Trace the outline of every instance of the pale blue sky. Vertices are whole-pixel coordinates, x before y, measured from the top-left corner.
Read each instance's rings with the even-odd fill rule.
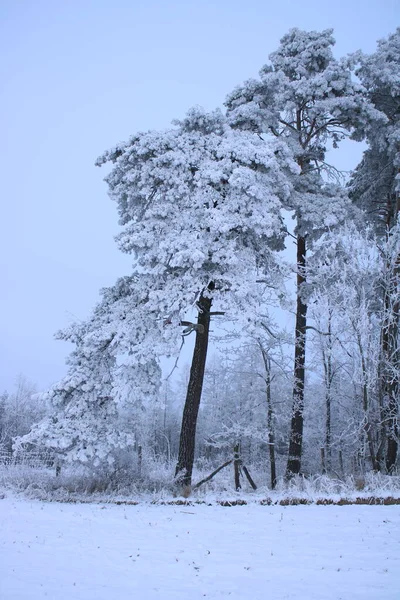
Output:
[[[20,371],[43,388],[63,375],[67,344],[53,340],[53,333],[75,317],[84,319],[97,300],[99,287],[112,284],[118,276],[129,272],[130,258],[119,253],[112,238],[118,230],[116,209],[108,198],[103,171],[92,166],[101,152],[138,130],[167,127],[171,120],[181,116],[195,103],[211,109],[222,104],[227,93],[242,80],[255,76],[288,28],[316,29],[335,28],[337,56],[362,48],[366,52],[374,52],[376,40],[394,31],[399,22],[400,10],[397,0],[338,0],[327,4],[316,0],[270,2],[255,0],[174,1],[0,0],[0,64],[1,173],[0,267],[1,279],[0,310],[0,391],[9,388]],[[353,166],[356,154],[347,157],[342,167]]]

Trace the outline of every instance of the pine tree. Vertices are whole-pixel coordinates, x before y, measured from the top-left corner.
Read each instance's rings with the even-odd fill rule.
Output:
[[[307,253],[315,236],[341,222],[346,217],[348,206],[346,195],[337,185],[325,183],[323,176],[325,172],[332,174],[333,170],[326,162],[325,157],[330,144],[336,147],[341,140],[351,133],[357,140],[362,137],[369,122],[381,116],[366,99],[363,88],[352,79],[351,65],[348,60],[337,61],[331,52],[334,44],[331,30],[307,32],[292,28],[282,39],[278,50],[270,55],[270,63],[260,70],[260,79],[247,81],[229,96],[227,102],[229,122],[236,128],[258,132],[263,140],[272,136],[285,141],[296,160],[299,170],[292,180],[294,189],[285,207],[293,214],[296,223],[295,232],[297,247],[297,306],[296,310],[293,405],[287,473],[288,477],[300,472],[302,455],[307,311],[306,283]]]
[[[116,360],[110,351],[113,339],[112,335],[106,340],[100,339],[96,331],[86,323],[73,325],[58,334],[59,338],[73,343],[75,348],[68,358],[69,371],[65,377],[46,392],[40,395],[40,400],[49,405],[49,414],[26,435],[16,439],[14,444],[16,448],[26,445],[49,449],[55,454],[57,464],[66,463],[78,463],[92,469],[101,466],[113,464],[118,451],[132,444],[131,436],[118,425],[118,408],[112,393],[112,370]]]
[[[138,134],[100,158],[98,164],[112,161],[113,169],[107,177],[111,198],[117,202],[123,229],[118,239],[121,250],[135,255],[135,268],[152,278],[152,287],[145,302],[145,310],[153,313],[164,326],[186,323],[185,312],[193,306],[198,312],[197,322],[189,327],[196,332],[196,342],[183,417],[176,475],[183,486],[190,485],[193,465],[196,427],[204,376],[212,304],[222,302],[244,320],[251,319],[251,308],[260,291],[257,281],[259,276],[271,278],[269,271],[275,260],[273,250],[282,247],[282,202],[287,200],[291,190],[287,175],[295,171],[295,166],[285,145],[276,140],[268,144],[252,133],[233,130],[219,110],[208,114],[196,107],[181,121],[175,121],[175,128],[166,131]]]
[[[399,434],[398,422],[400,406],[399,398],[400,390],[400,363],[399,322],[400,314],[399,293],[400,281],[398,243],[398,224],[400,205],[400,28],[395,33],[380,41],[376,53],[369,56],[359,56],[360,64],[357,73],[367,90],[369,99],[386,117],[386,122],[379,127],[373,122],[369,128],[367,137],[369,146],[355,172],[351,184],[352,197],[365,211],[368,219],[374,226],[384,243],[387,257],[382,289],[383,295],[384,311],[381,329],[381,402],[385,416],[387,442],[386,455],[386,468],[389,473],[393,472],[397,458]]]

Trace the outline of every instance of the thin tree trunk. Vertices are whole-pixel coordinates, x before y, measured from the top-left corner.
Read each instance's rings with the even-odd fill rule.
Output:
[[[271,489],[275,490],[276,486],[276,471],[275,448],[274,416],[272,405],[271,392],[271,366],[269,363],[268,367],[266,380],[267,392],[267,415],[268,437],[269,459],[269,464],[271,472]]]
[[[137,450],[138,460],[138,474],[140,478],[142,475],[142,447],[143,446],[139,445]]]
[[[259,343],[261,349],[265,370],[266,375],[265,379],[266,387],[267,411],[268,444],[269,448],[270,468],[271,489],[275,489],[277,482],[276,468],[275,449],[274,421],[274,417],[271,394],[271,361],[267,353],[260,342]]]
[[[199,312],[197,320],[196,337],[188,386],[182,421],[177,465],[175,475],[176,479],[176,483],[179,487],[186,488],[191,487],[193,466],[194,461],[196,428],[204,378],[205,367],[208,347],[210,323],[210,312],[212,299],[201,295],[198,304]]]
[[[327,473],[325,457],[325,448],[321,446],[320,451],[321,457],[322,473],[325,474]]]
[[[398,418],[399,420],[398,409],[399,386],[398,377],[398,370],[400,366],[398,342],[398,323],[399,307],[397,301],[393,310],[393,318],[394,322],[390,329],[392,368],[393,372],[386,382],[387,401],[387,423],[388,421],[387,434],[386,467],[388,474],[393,474],[396,464],[398,449],[399,429]]]
[[[294,382],[293,389],[293,400],[291,424],[290,428],[289,451],[286,473],[286,478],[289,479],[294,475],[300,473],[301,465],[303,434],[304,393],[305,373],[305,358],[306,336],[307,310],[307,305],[303,300],[301,294],[301,288],[306,279],[305,266],[306,268],[306,239],[298,234],[297,241],[297,304],[296,315],[295,338]]]
[[[237,443],[234,448],[234,477],[235,489],[237,492],[240,488],[241,490],[240,477],[240,468],[241,464],[240,453],[240,445],[241,444]]]
[[[331,410],[332,401],[332,325],[331,321],[332,315],[329,310],[328,323],[328,354],[324,357],[325,379],[326,414],[325,431],[325,440],[326,462],[326,471],[330,472],[332,468],[332,459],[331,436],[331,417],[332,409]]]
[[[379,439],[378,441],[379,445],[376,454],[376,459],[379,464],[379,470],[383,471],[385,467],[385,451],[387,444],[387,408],[385,405],[385,382],[384,371],[385,367],[384,362],[385,351],[384,334],[384,326],[382,326],[381,338],[380,357],[377,373],[377,379],[380,383],[378,391],[378,402],[380,419],[379,430]]]
[[[399,330],[400,304],[399,300],[400,256],[397,256],[395,264],[392,268],[389,260],[387,265],[388,277],[384,299],[384,306],[385,312],[382,330],[382,351],[383,366],[382,399],[385,416],[384,425],[387,441],[385,463],[388,474],[392,474],[395,468],[398,450],[399,428],[399,409],[398,402],[400,383],[399,379],[400,363]],[[396,192],[394,207],[394,211],[389,210],[387,223],[388,235],[387,242],[390,235],[390,229],[395,228],[400,210],[400,194]],[[389,207],[393,206],[389,195],[388,200]]]
[[[399,267],[397,263],[393,269],[393,273],[390,278],[390,284],[386,294],[385,302],[387,309],[386,326],[384,330],[384,381],[383,385],[384,403],[386,407],[387,438],[386,459],[386,469],[389,474],[393,474],[397,459],[399,430],[398,419],[399,373],[400,366],[399,331],[399,319],[400,307],[398,299],[398,291]]]
[[[372,431],[369,414],[369,397],[367,379],[368,376],[367,371],[367,366],[364,355],[360,334],[357,332],[357,341],[360,353],[361,361],[363,382],[362,386],[364,419],[363,428],[366,438],[369,450],[371,463],[374,471],[379,471],[379,464],[376,458]]]
[[[380,466],[376,459],[373,439],[371,426],[369,418],[368,403],[366,384],[364,382],[363,389],[363,401],[364,419],[364,423],[363,427],[367,440],[371,463],[374,471],[378,472]]]
[[[331,439],[331,400],[330,391],[327,390],[326,401],[326,434],[325,438],[326,460],[326,468],[327,472],[330,472],[332,468],[332,462]]]
[[[344,478],[345,473],[344,468],[343,455],[342,450],[339,450],[339,463],[340,473],[343,478]]]
[[[268,440],[270,464],[270,473],[271,489],[275,489],[277,482],[276,466],[275,449],[275,437],[274,433],[273,412],[270,390],[270,386],[269,384],[267,394],[268,410],[267,414],[268,432]]]

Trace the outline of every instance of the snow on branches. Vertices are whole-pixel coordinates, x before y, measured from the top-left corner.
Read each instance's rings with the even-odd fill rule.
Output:
[[[281,215],[282,202],[290,197],[291,187],[286,173],[298,171],[285,145],[278,141],[267,143],[252,133],[236,131],[230,128],[221,112],[205,113],[200,107],[191,109],[182,121],[175,121],[175,128],[162,132],[149,132],[136,135],[125,144],[99,158],[97,164],[112,161],[113,169],[107,177],[111,198],[116,201],[123,229],[117,240],[122,251],[134,254],[137,266],[145,272],[157,275],[160,280],[171,278],[176,281],[176,291],[169,299],[177,309],[187,306],[187,299],[213,279],[217,290],[229,289],[233,291],[243,287],[251,272],[263,267],[263,259],[268,260],[271,244],[278,248],[282,243],[284,233]]]
[[[33,427],[30,433],[16,440],[15,447],[30,445],[45,447],[53,451],[59,461],[78,463],[93,468],[106,464],[111,465],[114,461],[115,452],[132,444],[132,436],[117,425],[118,419],[117,405],[113,397],[113,370],[115,359],[110,351],[113,338],[99,340],[87,323],[73,325],[58,336],[75,344],[75,348],[68,358],[69,370],[65,377],[46,392],[40,395],[40,400],[50,406],[49,416]]]
[[[232,130],[219,110],[209,114],[195,107],[169,131],[138,134],[98,160],[97,165],[111,160],[113,168],[107,179],[111,196],[117,203],[122,230],[117,240],[122,251],[132,253],[135,258],[133,275],[118,280],[115,285],[102,291],[102,297],[87,323],[74,325],[59,336],[75,343],[76,347],[69,359],[69,374],[44,395],[52,403],[53,415],[23,439],[22,443],[40,443],[62,454],[65,459],[95,465],[102,459],[113,461],[113,449],[133,442],[130,435],[117,427],[119,407],[125,403],[138,406],[157,394],[161,374],[159,357],[176,353],[181,332],[178,327],[165,327],[166,322],[178,325],[201,293],[223,298],[226,304],[236,308],[237,315],[244,314],[260,291],[258,278],[272,278],[274,250],[282,247],[284,232],[281,207],[292,191],[287,174],[299,171],[285,145],[277,139],[267,144],[255,134]]]

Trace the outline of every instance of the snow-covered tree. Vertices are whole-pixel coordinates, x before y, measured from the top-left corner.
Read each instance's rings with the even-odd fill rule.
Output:
[[[365,210],[367,219],[375,225],[379,234],[385,236],[390,229],[396,224],[399,209],[398,202],[400,183],[399,173],[400,165],[400,28],[386,39],[379,41],[377,51],[371,55],[358,55],[359,63],[357,74],[365,87],[370,101],[380,111],[385,115],[387,121],[378,123],[372,122],[367,131],[368,149],[364,152],[362,160],[354,172],[351,183],[351,191],[353,199]]]
[[[293,189],[286,206],[295,219],[295,234],[297,246],[297,301],[295,335],[293,406],[287,476],[299,473],[301,468],[303,428],[306,334],[307,328],[307,300],[304,290],[306,281],[307,251],[315,236],[343,221],[348,213],[348,201],[345,193],[338,185],[324,182],[323,173],[333,174],[335,170],[326,163],[326,152],[332,144],[335,148],[347,134],[360,140],[371,120],[380,120],[381,115],[366,99],[363,87],[352,79],[350,60],[335,60],[332,51],[334,41],[331,30],[307,32],[292,28],[282,39],[278,50],[270,55],[270,63],[261,68],[259,80],[249,80],[234,90],[227,100],[228,117],[232,126],[242,130],[259,132],[261,139],[273,137],[284,141],[290,149],[299,167],[299,173],[292,177]]]
[[[398,315],[400,311],[398,207],[399,31],[379,44],[378,51],[369,58],[358,54],[341,61],[334,59],[332,31],[306,32],[294,29],[284,36],[257,80],[247,81],[228,97],[226,116],[219,110],[208,113],[196,106],[166,131],[139,132],[99,158],[97,164],[110,166],[106,181],[120,217],[121,232],[116,239],[121,250],[133,257],[132,272],[101,292],[101,299],[86,322],[73,324],[58,336],[73,343],[67,376],[39,398],[51,407],[51,414],[16,443],[35,444],[50,448],[63,460],[94,467],[113,463],[122,448],[148,445],[155,455],[171,456],[177,448],[175,407],[161,390],[161,356],[177,357],[183,335],[195,333],[195,347],[187,386],[175,476],[182,486],[191,485],[196,434],[212,317],[223,313],[235,322],[235,331],[246,336],[241,350],[231,350],[224,364],[214,364],[206,381],[204,410],[200,413],[200,443],[210,457],[239,441],[250,459],[270,448],[271,481],[276,484],[275,447],[287,458],[286,477],[301,472],[305,399],[306,337],[317,346],[324,396],[310,409],[309,458],[315,441],[324,446],[328,469],[332,464],[332,449],[345,448],[370,458],[375,469],[382,465],[382,440],[387,441],[386,464],[391,472],[397,456],[400,372]],[[288,404],[286,355],[264,306],[283,293],[283,278],[288,272],[278,254],[291,237],[296,247],[296,310],[292,394]],[[326,153],[348,135],[358,140],[368,136],[369,146],[348,190],[340,186]],[[391,232],[380,238],[380,256],[374,241],[368,241],[354,228],[339,230],[342,223],[359,212],[348,200],[349,190],[355,202],[368,212],[376,201],[379,217],[374,223],[389,225]],[[321,384],[311,378],[309,398],[321,392]],[[351,432],[344,441],[345,410]],[[290,419],[289,440],[281,418]],[[295,221],[293,232],[287,224],[288,213]]]
[[[384,241],[386,257],[384,281],[386,285],[381,287],[384,301],[384,317],[382,323],[381,346],[381,376],[383,401],[386,407],[387,440],[386,465],[388,472],[392,472],[396,462],[399,438],[398,418],[399,420],[400,366],[399,321],[400,313],[398,297],[400,284],[399,261],[398,246],[398,225],[400,202],[400,28],[395,33],[378,43],[378,50],[370,56],[359,55],[360,65],[357,73],[367,90],[369,99],[386,117],[386,122],[380,126],[372,123],[369,129],[367,138],[369,146],[355,172],[351,182],[351,191],[353,199],[365,210],[367,218]]]
[[[110,195],[117,203],[122,230],[117,239],[121,250],[134,255],[136,269],[152,278],[152,288],[148,290],[145,311],[151,309],[160,324],[164,323],[163,338],[168,325],[185,322],[185,312],[194,307],[199,311],[197,323],[191,327],[196,331],[196,342],[183,418],[177,470],[184,485],[190,485],[194,454],[196,424],[203,381],[212,306],[223,300],[226,308],[245,321],[251,319],[251,308],[260,292],[259,277],[272,279],[275,270],[273,250],[282,247],[283,227],[281,211],[282,203],[288,200],[291,190],[288,174],[292,175],[297,169],[285,144],[278,140],[267,144],[255,134],[232,129],[220,111],[209,113],[195,107],[168,131],[139,133],[98,159],[98,165],[111,161],[113,168],[107,178]],[[130,352],[143,354],[143,349],[132,345]]]
[[[88,323],[73,325],[58,334],[59,339],[63,339],[73,343],[75,348],[68,358],[69,371],[65,377],[46,392],[40,395],[40,400],[49,405],[49,415],[33,427],[27,435],[16,439],[15,447],[30,445],[48,448],[56,455],[58,463],[78,463],[93,468],[114,463],[116,452],[132,444],[133,438],[118,424],[118,407],[113,396],[113,369],[115,365],[115,358],[110,351],[113,340],[113,334],[106,340],[98,338],[96,330],[91,330]]]
[[[331,463],[332,434],[333,428],[339,433],[331,419],[332,409],[338,416],[337,404],[343,400],[342,392],[349,383],[353,386],[353,419],[352,427],[360,456],[369,458],[374,469],[379,470],[379,454],[378,450],[382,419],[379,395],[379,325],[382,313],[382,305],[378,292],[382,271],[382,261],[375,238],[370,231],[361,232],[352,224],[343,227],[337,232],[324,235],[317,245],[315,254],[309,262],[309,284],[312,289],[311,315],[314,324],[309,326],[317,339],[322,359],[325,394],[325,445],[327,464]]]
[[[4,449],[11,450],[13,437],[28,433],[33,424],[41,420],[45,413],[45,407],[36,396],[36,386],[21,374],[16,379],[14,390],[10,393],[5,392],[0,395],[0,449]]]

